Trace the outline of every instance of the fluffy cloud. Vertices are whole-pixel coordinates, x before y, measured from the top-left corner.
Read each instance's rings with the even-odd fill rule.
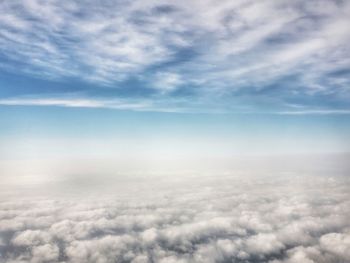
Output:
[[[59,250],[58,246],[49,244],[44,244],[46,245],[38,246],[34,247],[32,250],[32,255],[31,262],[35,263],[36,262],[54,262],[58,260],[59,254]]]
[[[350,213],[349,179],[341,176],[329,178],[324,176],[308,175],[301,177],[291,175],[267,176],[237,176],[225,173],[214,176],[204,175],[172,177],[151,175],[146,178],[126,178],[124,182],[118,180],[118,184],[126,184],[116,193],[83,194],[81,189],[69,196],[55,195],[29,195],[26,202],[19,197],[2,194],[0,229],[0,256],[2,262],[171,262],[266,262],[273,263],[312,262],[325,263],[350,261],[350,225],[348,220]],[[147,181],[148,188],[140,188],[137,192],[131,189]]]
[[[350,253],[349,249],[350,245],[350,234],[348,231],[345,233],[330,233],[322,236],[320,240],[320,244],[322,248],[331,253],[335,255],[339,255],[344,260],[349,260],[350,258]]]

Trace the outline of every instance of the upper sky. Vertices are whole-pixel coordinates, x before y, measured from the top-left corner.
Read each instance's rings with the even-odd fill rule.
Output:
[[[51,0],[13,0],[0,2],[0,105],[38,105],[72,107],[100,107],[144,111],[261,113],[286,114],[350,114],[350,2],[339,0],[278,0],[235,0],[220,0],[163,1],[145,0],[140,1],[110,0],[93,1]]]
[[[136,0],[6,0],[0,3],[0,159],[61,158],[107,158],[152,159],[228,158],[235,154],[323,153],[346,152],[350,151],[350,0],[178,0],[174,1]]]

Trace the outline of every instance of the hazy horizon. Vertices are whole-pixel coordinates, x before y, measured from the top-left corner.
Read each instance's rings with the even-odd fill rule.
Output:
[[[350,263],[350,1],[342,0],[164,0],[2,0],[0,4],[0,263],[336,263]]]

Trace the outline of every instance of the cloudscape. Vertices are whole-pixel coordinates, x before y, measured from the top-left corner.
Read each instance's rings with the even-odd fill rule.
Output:
[[[330,112],[349,113],[349,46],[350,34],[348,28],[350,12],[349,1],[314,0],[310,1],[196,1],[98,1],[51,1],[27,0],[23,1],[2,1],[0,7],[1,12],[0,29],[1,68],[4,75],[2,82],[5,94],[0,103],[7,105],[52,105],[74,107],[102,107],[122,109],[176,111],[232,111],[249,112],[253,111],[306,112]],[[11,73],[21,73],[20,81],[15,77],[11,77]],[[22,86],[18,91],[11,91],[14,85]],[[26,79],[33,79],[32,83],[26,83]]]
[[[344,0],[173,0],[99,0],[2,0],[0,4],[0,263],[188,263],[350,263],[350,1]]]
[[[299,172],[295,173],[279,168],[274,171],[260,167],[253,171],[249,168],[234,171],[198,173],[190,172],[178,174],[164,173],[135,173],[128,177],[101,177],[97,180],[90,179],[91,184],[85,182],[90,177],[70,178],[62,178],[54,183],[44,182],[29,186],[23,182],[10,191],[6,190],[2,193],[0,230],[2,234],[0,250],[2,257],[9,262],[268,262],[272,263],[293,262],[349,262],[350,230],[349,218],[350,214],[349,177],[333,165],[340,165],[339,161],[332,165],[326,161],[326,167],[331,170],[332,174],[321,175],[317,169],[299,165]],[[36,191],[35,195],[21,195],[29,191]],[[39,190],[42,186],[47,190]]]

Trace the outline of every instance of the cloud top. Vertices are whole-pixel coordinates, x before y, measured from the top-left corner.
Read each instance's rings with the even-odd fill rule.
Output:
[[[186,176],[178,178],[150,177],[144,178],[148,187],[138,187],[138,191],[131,191],[137,184],[130,185],[127,178],[120,191],[111,195],[86,196],[81,193],[70,198],[37,196],[24,200],[4,194],[0,206],[0,255],[2,262],[175,262],[265,262],[274,263],[309,262],[325,263],[349,262],[350,239],[348,178],[339,177],[301,176],[292,175],[288,176],[243,177],[230,174],[216,176]]]

